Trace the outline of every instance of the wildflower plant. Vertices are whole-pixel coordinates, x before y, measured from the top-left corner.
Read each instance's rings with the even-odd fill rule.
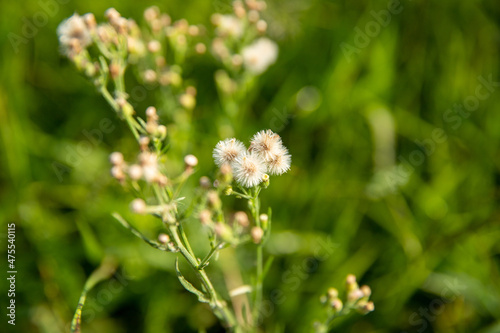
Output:
[[[175,22],[155,6],[144,10],[144,24],[140,27],[134,20],[124,18],[115,8],[105,11],[106,22],[98,24],[93,14],[89,13],[82,16],[75,14],[60,24],[58,32],[61,51],[96,88],[116,113],[127,125],[137,144],[137,157],[126,159],[122,152],[110,153],[111,175],[136,198],[129,203],[132,213],[153,216],[159,220],[164,229],[156,239],[151,239],[117,212],[113,213],[114,218],[133,234],[156,249],[176,255],[175,269],[178,279],[184,288],[195,295],[199,302],[208,304],[223,326],[233,332],[255,332],[259,330],[264,279],[273,259],[264,260],[263,246],[270,236],[272,216],[270,207],[263,213],[259,196],[271,183],[270,177],[285,174],[291,167],[291,156],[279,135],[270,130],[262,130],[251,138],[248,148],[236,138],[226,138],[215,144],[212,155],[218,170],[212,180],[206,176],[199,178],[199,188],[183,193],[184,184],[197,172],[198,158],[190,153],[183,158],[183,169],[178,172],[168,162],[176,152],[185,151],[186,145],[176,131],[190,132],[197,91],[194,83],[184,76],[183,70],[188,59],[207,54],[207,44],[221,67],[215,74],[215,81],[225,116],[216,121],[220,136],[234,132],[233,126],[244,111],[241,106],[250,103],[246,96],[253,86],[253,80],[277,60],[278,46],[266,36],[267,23],[260,17],[267,4],[263,1],[247,0],[233,2],[233,14],[213,14],[214,36],[211,43],[208,29],[200,25],[189,24],[184,18]],[[217,259],[220,252],[229,247],[237,247],[243,244],[251,244],[255,250],[255,270],[252,276],[243,278],[243,284],[229,290],[217,290],[205,268]],[[155,87],[162,97],[159,105],[148,107],[140,113],[135,108],[125,85],[125,74],[128,69],[132,70],[141,84]],[[207,253],[195,253],[185,226],[187,220],[195,218],[206,233],[210,247]],[[247,202],[248,211],[235,211],[224,204],[224,196],[232,196]],[[189,282],[180,271],[179,256],[192,268],[197,281]],[[84,293],[72,323],[72,332],[79,332]],[[244,296],[251,309],[236,306],[234,298]],[[95,279],[84,288],[85,295],[95,283]]]

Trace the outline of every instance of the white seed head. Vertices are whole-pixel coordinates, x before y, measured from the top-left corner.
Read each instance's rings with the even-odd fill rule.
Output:
[[[197,157],[191,154],[190,155],[186,155],[184,158],[185,165],[188,167],[194,167],[198,164],[198,160]]]
[[[229,164],[230,165],[235,162],[238,157],[244,154],[246,149],[244,145],[239,141],[233,138],[227,140],[219,141],[213,151],[213,157],[216,164],[220,167],[225,164]]]
[[[242,51],[243,61],[245,66],[248,71],[256,75],[260,74],[267,70],[268,67],[276,61],[278,54],[278,46],[274,42],[267,38],[260,38],[250,45],[245,47]]]
[[[132,211],[133,212],[139,214],[144,214],[146,211],[146,203],[141,199],[135,199],[131,202],[130,207]]]
[[[279,153],[283,147],[281,139],[279,135],[275,133],[270,130],[262,130],[254,135],[251,140],[249,150],[255,152],[267,161],[272,158]]]
[[[280,175],[286,172],[290,169],[291,163],[291,156],[288,151],[285,147],[281,147],[273,156],[266,160],[267,164],[267,171],[273,175]]]
[[[251,153],[246,153],[236,159],[232,166],[234,170],[234,176],[238,183],[246,187],[252,187],[257,185],[262,182],[262,177],[266,171],[266,165],[264,160],[260,156],[253,152],[249,152]]]
[[[267,214],[261,214],[259,217],[259,218],[262,223],[264,223],[268,222],[268,221],[269,218]]]
[[[84,49],[92,43],[90,32],[84,20],[77,13],[65,20],[58,26],[57,31],[61,48],[62,53],[68,56],[79,52]]]

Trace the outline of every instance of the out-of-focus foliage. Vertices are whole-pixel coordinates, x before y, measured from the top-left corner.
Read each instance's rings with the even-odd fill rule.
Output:
[[[500,217],[499,206],[500,82],[499,72],[500,8],[497,1],[401,0],[399,6],[389,1],[362,1],[277,0],[268,3],[269,34],[280,46],[278,61],[257,81],[258,93],[236,127],[238,137],[245,140],[259,129],[270,128],[281,134],[294,159],[290,173],[275,179],[263,196],[263,202],[273,207],[273,235],[265,250],[276,257],[266,281],[266,332],[308,332],[320,312],[319,296],[331,286],[341,286],[346,275],[354,272],[362,283],[372,286],[375,311],[364,317],[345,317],[336,322],[336,332],[384,332],[491,333],[500,331]],[[173,17],[209,26],[210,13],[230,11],[229,1],[109,1],[105,2],[32,0],[1,2],[0,93],[1,166],[0,181],[2,253],[6,254],[6,223],[17,223],[17,325],[14,329],[20,332],[66,332],[86,278],[106,256],[115,257],[121,265],[114,278],[97,286],[89,295],[83,320],[83,332],[195,332],[200,327],[211,327],[208,331],[221,331],[209,310],[181,288],[174,273],[174,255],[158,253],[131,236],[109,215],[113,211],[127,212],[130,198],[109,176],[108,154],[116,149],[134,157],[133,137],[91,86],[59,54],[56,33],[57,24],[75,12],[101,14],[109,7],[116,7],[123,15],[141,21],[144,8],[154,3]],[[173,160],[191,152],[200,158],[199,176],[214,174],[211,149],[220,138],[211,120],[221,113],[213,80],[215,63],[208,55],[188,69],[188,75],[200,83],[191,134],[182,138],[187,151],[174,151]],[[132,217],[153,238],[161,229],[152,219]],[[135,96],[140,111],[160,98],[147,90],[145,95]],[[102,119],[111,119],[114,129],[105,134],[99,129]],[[1,282],[1,305],[6,305],[6,282]],[[242,251],[237,259],[251,264],[252,257]],[[199,251],[207,249],[200,234]],[[390,16],[379,13],[392,8]],[[197,231],[194,221],[188,228]]]

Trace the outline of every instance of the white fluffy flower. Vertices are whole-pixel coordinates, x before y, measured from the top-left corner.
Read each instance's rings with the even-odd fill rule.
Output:
[[[280,175],[286,172],[290,169],[291,161],[291,156],[288,151],[285,147],[281,147],[273,156],[266,160],[267,166],[267,170],[270,174],[275,175]]]
[[[269,130],[263,130],[257,133],[252,137],[250,146],[250,150],[255,152],[261,156],[266,162],[273,158],[275,155],[280,153],[283,147],[281,139],[279,135],[275,133],[268,129]]]
[[[236,17],[232,15],[220,15],[217,19],[217,23],[218,27],[217,30],[218,34],[222,36],[232,36],[238,38],[243,34],[243,26],[241,21]]]
[[[91,36],[87,26],[85,23],[84,19],[75,13],[74,15],[65,20],[59,25],[57,29],[57,33],[59,37],[59,41],[63,52],[68,55],[73,52],[78,52],[83,49],[90,45],[92,42]]]
[[[221,141],[219,141],[213,151],[213,157],[216,164],[220,167],[225,164],[231,165],[240,155],[244,154],[246,149],[244,144],[234,138],[230,138],[232,139],[228,139]]]
[[[265,173],[267,169],[265,162],[260,156],[253,152],[249,152],[251,153],[246,153],[236,159],[236,160],[233,164],[234,175],[237,182],[246,187],[252,187],[257,185],[262,182],[262,178]]]
[[[267,38],[259,38],[258,40],[243,49],[242,52],[243,61],[246,69],[256,75],[263,73],[268,67],[276,61],[278,53],[278,46],[274,42]]]

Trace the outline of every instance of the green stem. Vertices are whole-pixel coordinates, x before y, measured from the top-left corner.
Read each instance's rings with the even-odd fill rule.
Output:
[[[262,300],[263,287],[263,251],[262,242],[257,243],[256,264],[256,274],[255,297],[253,313],[254,323],[255,327],[257,327],[259,321],[259,317]],[[261,227],[260,218],[260,201],[259,199],[260,187],[257,187],[251,200],[250,201],[252,208],[252,213],[256,226],[260,228]]]
[[[213,286],[204,269],[198,269],[198,263],[195,257],[193,257],[183,244],[179,235],[178,226],[174,225],[170,225],[169,229],[174,240],[179,249],[180,252],[192,267],[196,273],[200,281],[209,295],[211,300],[211,305],[213,309],[215,314],[227,325],[231,327],[235,326],[236,322],[235,318],[233,314],[225,304],[218,300],[218,297],[214,287]]]
[[[224,242],[220,242],[220,243],[213,247],[212,248],[205,258],[202,260],[198,267],[201,269],[202,269],[207,265],[209,261],[217,251],[218,250],[224,245]]]

